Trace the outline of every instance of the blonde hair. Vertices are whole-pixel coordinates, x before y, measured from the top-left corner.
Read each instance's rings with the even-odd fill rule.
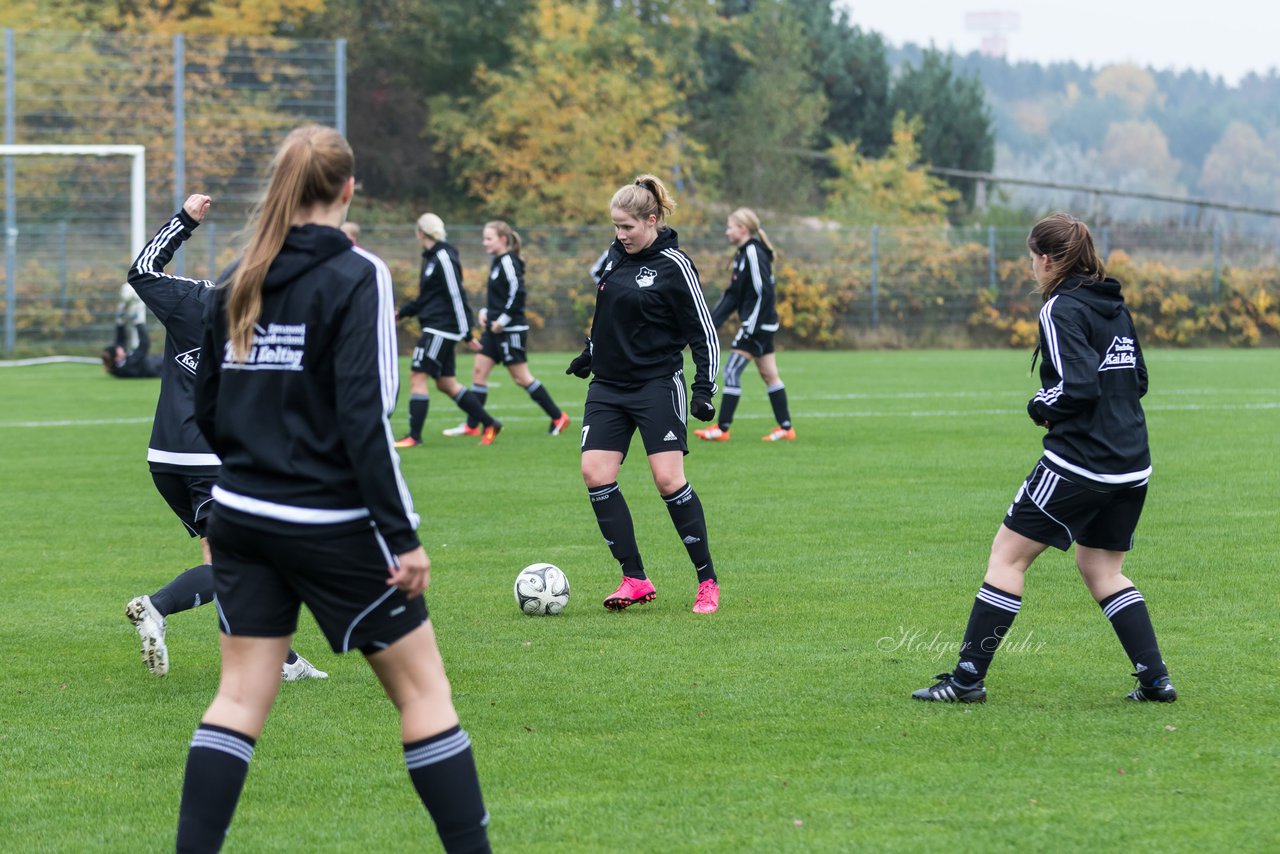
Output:
[[[519,235],[507,222],[500,220],[496,220],[485,223],[484,229],[492,229],[499,236],[506,239],[508,251],[520,257],[521,251],[521,239]]]
[[[245,361],[252,345],[254,327],[261,314],[263,284],[269,267],[282,248],[293,218],[299,209],[318,204],[332,204],[340,195],[344,185],[354,174],[354,155],[346,139],[333,128],[312,125],[298,128],[288,134],[273,158],[266,188],[254,207],[247,229],[250,235],[244,254],[231,277],[227,309],[230,341],[237,361]]]
[[[1045,301],[1063,281],[1074,276],[1084,276],[1098,281],[1106,277],[1105,267],[1095,248],[1091,234],[1086,224],[1071,214],[1056,212],[1039,221],[1031,230],[1026,241],[1028,249],[1034,254],[1048,256],[1051,274],[1036,288]]]
[[[766,233],[761,226],[758,215],[751,208],[741,207],[732,212],[729,216],[729,220],[746,229],[754,237],[758,238],[765,247],[771,252],[776,252]]]
[[[435,241],[441,241],[445,239],[447,234],[444,223],[438,215],[429,212],[421,215],[416,222],[416,226],[419,232]]]
[[[663,223],[666,217],[677,205],[660,178],[651,174],[642,174],[636,178],[632,184],[626,185],[617,190],[610,201],[610,209],[620,210],[645,222],[651,216],[655,216],[657,223]]]

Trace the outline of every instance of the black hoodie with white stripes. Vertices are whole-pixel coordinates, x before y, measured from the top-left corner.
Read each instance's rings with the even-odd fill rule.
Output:
[[[525,312],[526,292],[524,282],[524,263],[521,257],[512,251],[494,257],[491,265],[487,287],[486,313],[488,322],[501,324],[505,331],[513,332],[529,330]]]
[[[165,273],[164,268],[199,224],[183,210],[179,210],[149,241],[132,264],[128,276],[129,284],[165,327],[166,335],[161,371],[161,384],[147,456],[151,471],[210,477],[217,473],[220,462],[195,422],[194,385],[204,327],[203,319],[206,307],[214,292],[212,281],[186,278]]]
[[[730,285],[724,292],[712,311],[713,321],[718,328],[736,309],[746,334],[753,335],[759,331],[774,332],[779,328],[775,302],[774,279],[772,268],[774,253],[757,238],[751,238],[737,250],[734,258]]]
[[[256,518],[266,530],[298,531],[300,525],[320,526],[373,521],[395,555],[416,549],[418,518],[400,469],[390,422],[398,391],[395,306],[390,272],[380,258],[352,244],[339,230],[317,224],[290,228],[283,247],[271,264],[263,287],[261,312],[247,360],[236,363],[229,341],[226,307],[229,288],[218,288],[208,315],[196,391],[197,421],[223,463],[213,497],[218,503]]]
[[[474,323],[474,318],[462,285],[463,276],[457,249],[443,240],[423,251],[419,282],[419,296],[398,311],[398,318],[417,317],[424,332],[435,334],[454,341],[466,340]]]
[[[1035,422],[1050,424],[1044,439],[1044,460],[1047,466],[1071,480],[1104,490],[1120,489],[1144,482],[1152,473],[1145,417],[1140,401],[1148,389],[1147,371],[1133,322],[1123,300],[1119,281],[1072,278],[1058,285],[1039,313],[1042,387],[1028,403],[1027,412]]]
[[[720,353],[716,331],[692,260],[679,248],[676,231],[663,226],[653,244],[632,256],[615,239],[597,287],[596,303],[589,346],[592,373],[601,380],[617,383],[638,383],[669,376],[683,368],[683,350],[687,344],[691,350],[696,368],[691,391],[709,396],[715,395]]]

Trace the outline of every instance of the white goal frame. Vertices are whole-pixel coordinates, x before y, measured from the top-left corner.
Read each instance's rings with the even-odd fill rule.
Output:
[[[133,144],[48,144],[42,145],[0,144],[0,157],[5,157],[5,191],[6,195],[5,216],[6,263],[5,312],[5,351],[11,353],[15,346],[16,266],[16,252],[17,232],[13,193],[14,170],[12,157],[17,156],[122,156],[131,158],[130,197],[130,256],[125,266],[139,254],[144,245],[146,222],[145,199],[146,187],[145,146]]]

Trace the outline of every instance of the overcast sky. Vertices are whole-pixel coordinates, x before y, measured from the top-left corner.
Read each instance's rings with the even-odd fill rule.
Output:
[[[1162,0],[977,0],[840,0],[855,24],[880,33],[889,42],[899,46],[909,41],[964,53],[979,49],[983,34],[966,28],[966,13],[1000,11],[1017,13],[1018,27],[1006,34],[1008,59],[1046,62],[1073,60],[1082,65],[1098,66],[1126,62],[1163,69],[1204,70],[1233,84],[1250,71],[1261,74],[1280,65],[1280,5],[1266,0]]]

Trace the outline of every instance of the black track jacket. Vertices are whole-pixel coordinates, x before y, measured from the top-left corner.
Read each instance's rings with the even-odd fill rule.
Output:
[[[651,246],[631,256],[615,239],[599,281],[589,347],[593,375],[604,381],[622,384],[643,382],[669,376],[683,369],[683,349],[689,345],[695,364],[692,392],[712,397],[717,389],[715,379],[719,371],[719,343],[693,261],[679,248],[676,230],[664,226]]]
[[[462,285],[463,277],[458,251],[450,244],[439,240],[431,249],[424,249],[419,281],[420,289],[418,297],[400,309],[398,318],[417,317],[424,331],[454,341],[467,340],[475,321]]]
[[[509,252],[495,257],[491,264],[487,288],[486,315],[489,323],[500,323],[505,331],[513,332],[529,330],[525,312],[526,291],[524,284],[524,262],[517,254]]]
[[[270,266],[263,289],[261,313],[247,361],[236,363],[229,341],[226,306],[229,288],[218,287],[207,318],[196,391],[197,422],[224,463],[213,493],[217,503],[257,518],[264,529],[293,533],[302,525],[338,525],[371,518],[395,555],[417,548],[418,517],[400,470],[390,422],[398,391],[394,297],[390,273],[382,259],[352,244],[337,228],[306,224],[289,230],[284,246]]]
[[[1044,439],[1044,460],[1047,466],[1071,480],[1102,489],[1119,489],[1142,483],[1151,473],[1147,431],[1140,399],[1148,389],[1147,371],[1132,319],[1122,300],[1120,283],[1114,279],[1094,280],[1076,277],[1058,286],[1039,313],[1042,387],[1028,403],[1027,411],[1034,420],[1051,424]]]
[[[220,462],[195,422],[194,388],[203,332],[206,304],[212,299],[214,282],[165,274],[164,268],[199,224],[183,210],[179,210],[148,242],[130,268],[127,281],[165,327],[166,338],[160,374],[162,379],[147,456],[150,471],[176,473],[194,476],[211,476],[217,473]]]
[[[733,261],[731,282],[712,311],[713,322],[718,327],[736,310],[739,315],[743,329],[749,334],[754,334],[758,331],[772,332],[777,330],[779,325],[776,311],[772,267],[773,253],[757,238],[753,238],[738,248]]]

